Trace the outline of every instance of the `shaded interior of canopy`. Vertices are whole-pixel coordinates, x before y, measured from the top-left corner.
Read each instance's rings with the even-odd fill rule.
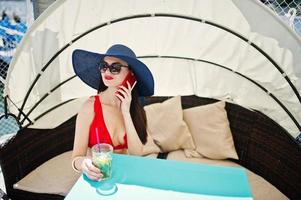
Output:
[[[293,31],[291,29],[285,22],[268,7],[263,5],[261,1],[257,0],[248,0],[244,1],[236,0],[231,0],[239,9],[245,18],[248,22],[252,30],[253,31],[272,38],[276,39],[279,44],[282,48],[286,48],[290,49],[293,55],[293,59],[294,73],[298,76],[296,77],[301,77],[301,68],[299,67],[301,62],[301,48],[300,49],[301,42],[300,37]],[[300,94],[301,79],[298,79],[295,83],[299,89]]]
[[[297,79],[292,68],[292,53],[288,50],[280,48],[277,42],[273,39],[264,37],[256,33],[251,33],[246,37],[231,29],[216,23],[197,18],[178,15],[156,14],[152,16],[148,15],[130,16],[113,21],[109,24],[103,23],[76,36],[77,37],[60,48],[56,39],[57,33],[47,29],[42,33],[36,32],[31,39],[39,42],[43,39],[49,43],[49,47],[60,49],[45,63],[33,63],[40,68],[33,68],[31,72],[26,72],[30,79],[27,92],[28,96],[24,102],[18,102],[22,110],[30,120],[26,120],[11,104],[9,109],[14,113],[19,113],[18,116],[24,127],[30,125],[35,128],[44,127],[46,122],[50,128],[58,125],[76,114],[80,105],[88,96],[97,94],[85,85],[74,75],[71,64],[71,54],[74,49],[79,48],[103,53],[112,43],[123,43],[133,48],[142,61],[148,65],[155,78],[155,96],[194,95],[220,99],[239,104],[247,108],[259,110],[276,121],[295,137],[300,130],[300,96],[298,90],[295,86]],[[273,56],[271,57],[264,52],[273,49]],[[18,94],[24,99],[24,92],[14,91]],[[24,61],[21,57],[16,63]],[[26,62],[34,62],[37,60],[33,59]],[[43,73],[39,75],[41,68]],[[36,56],[42,55],[37,52]],[[48,45],[43,43],[38,45]]]

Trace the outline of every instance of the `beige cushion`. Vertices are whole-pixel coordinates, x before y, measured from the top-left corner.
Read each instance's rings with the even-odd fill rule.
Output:
[[[226,166],[231,167],[240,167],[240,165],[236,163],[226,159],[222,160],[218,159],[218,160],[206,158],[206,157],[201,156],[197,158],[191,157],[193,158],[188,158],[185,153],[184,150],[179,150],[175,151],[169,152],[167,159],[170,160],[175,160],[192,162],[197,163],[209,164]]]
[[[151,136],[156,144],[160,147],[163,152],[168,152],[173,150],[182,149],[193,149],[195,148],[192,137],[186,124],[183,120],[183,115],[181,103],[181,96],[177,96],[167,100],[162,103],[157,103],[146,106],[144,108],[146,112],[148,127],[148,131]]]
[[[152,135],[148,135],[146,144],[144,145],[143,146],[141,154],[142,156],[146,156],[150,154],[158,154],[160,151],[160,149],[158,145],[156,145],[152,137],[150,136]]]
[[[51,159],[44,163],[26,176],[14,185],[15,189],[23,190],[38,193],[44,193],[57,194],[65,196],[70,190],[77,180],[81,174],[74,172],[71,166],[71,157],[72,151],[68,151]]]
[[[282,193],[274,186],[267,181],[265,179],[249,170],[246,169],[249,182],[253,195],[254,200],[270,199],[277,200],[285,200],[290,199],[287,197]]]
[[[158,154],[159,153],[153,153],[151,154],[146,155],[143,157],[156,158],[157,158]]]
[[[186,122],[193,137],[196,148],[196,151],[186,150],[185,153],[187,157],[200,157],[199,153],[200,154],[208,158],[215,159],[224,159],[228,158],[239,159],[235,149],[231,131],[230,129],[226,111],[225,108],[225,102],[221,101],[216,103],[190,108],[183,111],[184,115],[184,119]]]
[[[44,163],[26,176],[14,185],[14,188],[17,189],[37,193],[59,194],[60,195],[66,196],[67,194],[78,179],[81,174],[74,172],[71,166],[71,161],[72,151],[68,151],[53,158]],[[146,156],[152,158],[156,158],[157,154],[153,153]]]
[[[271,199],[283,200],[287,200],[288,198],[275,187],[263,178],[260,176],[245,168],[244,169],[246,170],[253,197],[254,200]],[[242,167],[242,166],[229,160],[217,160],[209,159],[204,157],[198,158],[187,158],[183,150],[178,150],[169,153],[167,159],[170,160],[174,160],[190,162],[208,164],[223,166],[232,167]]]
[[[71,156],[72,152],[70,151],[57,156],[46,162],[25,177],[16,184],[15,183],[14,188],[27,191],[39,193],[59,194],[64,196],[68,193],[79,177],[79,175],[72,170],[71,165]],[[247,170],[247,174],[252,191],[253,192],[254,200],[265,199],[269,196],[269,199],[278,199],[276,200],[289,199],[284,195],[272,185],[266,181],[261,177],[246,169]],[[233,162],[226,160],[213,160],[205,158],[187,158],[185,155],[183,150],[177,150],[169,153],[167,159],[200,163],[219,165],[226,166],[233,166],[240,167],[239,165]],[[155,158],[158,154],[152,154],[147,157],[151,157]]]

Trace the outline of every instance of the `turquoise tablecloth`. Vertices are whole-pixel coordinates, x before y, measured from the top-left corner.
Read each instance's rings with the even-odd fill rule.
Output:
[[[151,199],[157,198],[172,199],[234,199],[252,199],[252,197],[245,170],[241,168],[216,166],[175,161],[141,157],[114,154],[113,159],[113,172],[112,179],[108,181],[96,182],[89,180],[85,175],[81,176],[75,185],[65,199],[101,199],[128,199],[134,198]],[[110,185],[115,184],[118,189],[115,194],[108,196],[103,196],[97,193],[95,189],[105,184]]]

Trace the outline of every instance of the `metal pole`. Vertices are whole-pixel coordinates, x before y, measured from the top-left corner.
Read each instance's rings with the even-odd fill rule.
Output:
[[[31,27],[30,26],[33,22],[33,5],[32,0],[26,0],[26,23],[27,27]]]

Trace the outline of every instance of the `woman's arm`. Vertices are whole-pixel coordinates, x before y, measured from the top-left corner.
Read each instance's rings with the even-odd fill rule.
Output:
[[[73,150],[72,156],[72,160],[78,157],[85,157],[87,152],[88,143],[89,135],[89,129],[94,115],[93,110],[93,98],[89,98],[82,106],[78,113],[76,120],[75,134]],[[77,159],[74,164],[74,167],[79,170],[81,170],[81,159]]]
[[[152,138],[148,133],[147,137],[147,141],[146,144],[143,145],[139,137],[135,128],[131,117],[130,112],[128,112],[123,114],[127,135],[128,149],[128,153],[134,155],[147,155],[153,153],[159,153],[160,151],[159,147],[155,144]]]
[[[98,168],[97,168],[92,164],[91,157],[87,155],[88,144],[89,138],[89,133],[90,125],[93,119],[94,115],[94,98],[90,97],[83,105],[80,110],[77,116],[76,122],[75,135],[73,151],[72,156],[72,162],[73,168],[78,171],[84,171],[88,177],[94,180],[98,180],[102,175],[99,170]]]
[[[122,115],[123,113],[124,122],[127,135],[128,151],[129,154],[136,155],[143,155],[143,145],[139,137],[135,128],[131,117],[130,112],[123,112]]]
[[[146,143],[144,146],[140,139],[135,128],[132,118],[130,114],[130,107],[132,99],[131,91],[132,91],[136,84],[136,83],[131,87],[129,83],[128,84],[128,88],[121,86],[119,90],[118,91],[123,94],[122,95],[116,94],[116,95],[121,101],[121,111],[123,115],[125,127],[126,128],[128,147],[128,152],[129,154],[138,155],[147,155],[147,154],[159,152],[160,150],[154,143],[152,138],[148,134]]]

